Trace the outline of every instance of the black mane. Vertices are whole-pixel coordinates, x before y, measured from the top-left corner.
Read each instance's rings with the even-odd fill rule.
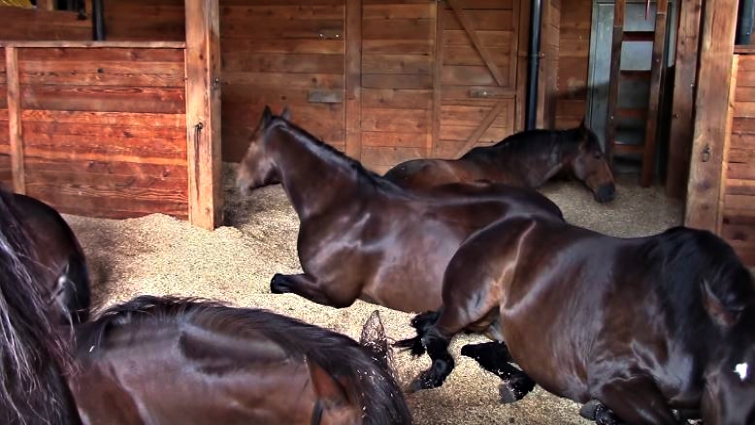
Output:
[[[261,333],[289,353],[292,357],[300,359],[304,356],[318,364],[332,376],[345,376],[353,378],[356,389],[344,389],[351,392],[348,396],[362,405],[365,413],[365,424],[410,423],[411,417],[391,372],[383,369],[371,358],[370,354],[355,341],[347,336],[263,309],[237,308],[230,307],[220,302],[195,298],[173,297],[160,297],[144,295],[106,309],[93,321],[84,325],[79,334],[80,349],[98,345],[106,336],[109,329],[140,323],[188,323],[213,329],[212,324],[222,323],[233,328],[234,336],[242,336],[245,329]]]
[[[51,307],[45,302],[44,291],[45,286],[41,267],[37,261],[33,243],[23,224],[19,212],[13,207],[12,194],[0,187],[0,361],[2,372],[0,379],[0,424],[61,424],[80,423],[72,396],[62,374],[71,370],[72,360],[68,343],[55,325],[51,312]]]
[[[755,287],[751,273],[744,265],[729,244],[711,232],[679,226],[670,229],[654,237],[648,239],[644,247],[646,257],[651,268],[648,273],[659,277],[660,283],[656,288],[656,292],[667,307],[667,324],[684,345],[697,354],[705,355],[703,347],[709,345],[711,340],[720,339],[720,334],[704,307],[703,300],[703,282],[707,282],[711,291],[721,302],[724,308],[730,311],[755,308]]]
[[[364,167],[361,162],[347,155],[316,137],[306,130],[292,122],[282,117],[273,115],[271,121],[267,128],[270,129],[275,125],[284,125],[284,128],[290,129],[305,136],[309,141],[320,149],[320,150],[336,160],[344,163],[355,171],[362,181],[364,181],[375,187],[394,191],[398,189],[398,186],[376,173]]]

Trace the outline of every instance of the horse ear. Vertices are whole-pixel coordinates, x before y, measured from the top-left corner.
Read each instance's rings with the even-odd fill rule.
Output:
[[[364,348],[370,353],[371,357],[377,361],[386,371],[392,371],[389,345],[385,333],[384,327],[380,318],[379,311],[375,310],[370,316],[363,327],[359,343]]]
[[[272,112],[269,106],[270,105],[266,105],[263,111],[261,122],[265,125],[270,122],[270,121],[272,117]]]
[[[730,327],[738,322],[743,308],[738,308],[725,305],[717,295],[713,292],[707,279],[704,279],[701,284],[702,288],[703,304],[706,311],[709,315],[719,326]]]
[[[343,405],[348,404],[348,399],[340,383],[336,380],[324,369],[320,365],[308,358],[307,361],[307,367],[309,368],[310,378],[316,394],[319,399],[325,400],[337,405]]]
[[[290,111],[288,105],[285,105],[280,115],[283,118],[287,121],[290,121]]]

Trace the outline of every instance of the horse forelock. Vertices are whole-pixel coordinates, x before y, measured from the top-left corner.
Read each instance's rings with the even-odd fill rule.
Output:
[[[727,310],[739,310],[744,307],[750,317],[755,311],[755,287],[752,276],[731,247],[720,238],[710,232],[678,226],[648,240],[647,259],[651,267],[650,274],[658,277],[659,283],[655,288],[663,302],[668,325],[685,346],[699,354],[714,341],[723,338],[722,332],[714,323],[712,318],[705,309],[702,285],[706,283],[712,292]]]
[[[50,313],[50,306],[44,301],[44,280],[33,249],[32,241],[11,201],[12,194],[0,189],[0,418],[13,424],[40,423],[66,423],[64,419],[67,415],[63,407],[69,404],[60,372],[69,370],[72,362],[67,343],[54,325]]]
[[[109,329],[139,323],[183,322],[242,340],[247,335],[263,335],[278,346],[293,358],[314,361],[335,378],[345,378],[353,385],[346,389],[350,399],[358,402],[366,414],[364,424],[393,423],[408,423],[409,414],[398,387],[394,383],[391,371],[385,370],[371,358],[369,353],[351,338],[301,321],[262,309],[234,308],[220,302],[198,298],[174,297],[158,297],[145,295],[137,297],[128,302],[110,307],[89,324],[87,334],[82,337],[94,344],[106,339]]]

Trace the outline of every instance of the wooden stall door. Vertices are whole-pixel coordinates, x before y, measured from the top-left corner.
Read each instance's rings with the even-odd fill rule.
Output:
[[[9,117],[7,103],[7,79],[5,54],[4,49],[0,49],[0,184],[7,189],[12,189],[12,173],[10,151],[9,123],[8,121]]]
[[[515,109],[518,102],[524,103],[517,93],[517,75],[519,51],[520,0],[446,0],[438,8],[435,91],[432,157],[457,158],[475,146],[494,144],[517,130]]]

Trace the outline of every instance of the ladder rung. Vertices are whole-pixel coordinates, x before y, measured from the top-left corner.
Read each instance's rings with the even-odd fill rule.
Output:
[[[629,79],[650,79],[652,74],[651,75],[651,70],[620,70],[620,76]]]
[[[636,42],[644,41],[645,42],[650,42],[654,41],[655,37],[655,31],[625,31],[623,34],[623,41]]]
[[[617,117],[624,118],[637,118],[644,119],[647,115],[647,108],[622,108],[618,107],[615,111]]]
[[[636,144],[627,144],[616,141],[613,149],[615,153],[624,154],[642,154],[644,151],[644,146]]]

